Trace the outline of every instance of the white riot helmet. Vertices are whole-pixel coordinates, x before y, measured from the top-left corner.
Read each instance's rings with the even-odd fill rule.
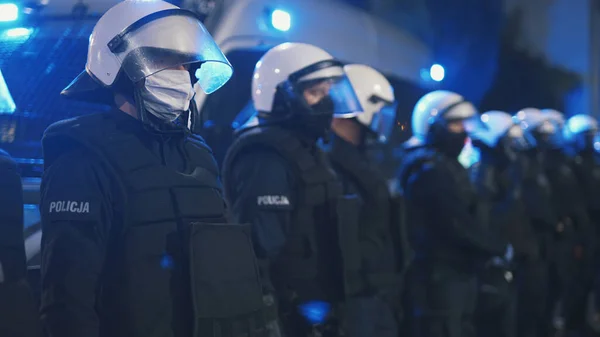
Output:
[[[598,136],[599,126],[597,120],[592,116],[584,114],[577,114],[568,119],[563,130],[564,139],[566,143],[577,151],[590,150],[594,149],[598,151],[600,146],[600,140]]]
[[[432,125],[454,120],[472,120],[477,114],[477,110],[471,102],[465,100],[461,95],[453,92],[442,90],[437,90],[424,95],[416,104],[413,110],[412,119],[412,131],[415,136],[423,141],[426,139]]]
[[[514,120],[511,115],[505,112],[493,110],[483,113],[480,118],[482,127],[477,128],[474,132],[471,133],[471,138],[476,139],[480,141],[490,148],[495,148],[503,137],[506,137],[520,143],[524,143],[524,135],[522,129]]]
[[[459,154],[466,141],[466,134],[472,131],[479,122],[477,110],[473,104],[466,100],[461,95],[449,91],[439,90],[428,93],[419,100],[415,106],[412,117],[412,126],[413,138],[417,139],[419,143],[427,143],[432,144],[445,151],[453,156]],[[456,134],[448,127],[455,124],[454,122],[463,122],[464,129],[460,132]]]
[[[558,145],[554,142],[556,135],[559,131],[558,127],[553,121],[550,114],[544,114],[541,110],[534,108],[526,108],[517,112],[514,116],[516,122],[520,125],[524,132],[525,136],[530,143],[539,146],[550,145],[555,146]]]
[[[61,93],[66,96],[77,99],[105,103],[112,103],[112,92],[118,89],[123,79],[129,79],[124,83],[136,83],[162,71],[185,65],[189,66],[191,87],[193,74],[198,86],[207,94],[216,91],[230,79],[233,71],[231,66],[208,32],[194,13],[160,0],[147,1],[143,0],[126,0],[109,9],[98,21],[90,37],[87,61],[85,71],[81,74]],[[192,97],[184,97],[189,103]],[[188,96],[194,94],[191,88]]]
[[[393,88],[387,79],[378,71],[366,65],[356,64],[345,65],[344,69],[351,83],[363,109],[363,113],[357,116],[356,120],[377,135],[380,141],[384,142],[388,140],[392,131],[392,127],[396,121],[396,114],[393,105],[395,98]]]
[[[329,53],[313,45],[301,43],[283,43],[271,49],[260,59],[256,65],[252,82],[252,95],[254,106],[259,116],[285,119],[297,113],[305,113],[309,115],[324,115],[340,117],[354,117],[361,113],[362,108],[343,69],[343,64],[332,57]]]

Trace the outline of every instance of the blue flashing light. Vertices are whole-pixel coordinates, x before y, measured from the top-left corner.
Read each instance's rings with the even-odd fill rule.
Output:
[[[7,39],[28,38],[31,34],[33,30],[29,28],[13,28],[5,31],[2,35],[2,39]]]
[[[5,81],[1,71],[0,72],[0,114],[10,114],[14,113],[16,109],[16,105],[9,91],[6,81]]]
[[[300,312],[311,324],[320,324],[325,322],[330,310],[330,304],[325,302],[319,301],[312,301],[299,306]]]
[[[271,25],[276,29],[280,31],[284,32],[288,31],[291,27],[291,17],[289,13],[285,11],[277,9],[278,10],[274,10],[271,14]]]
[[[160,264],[163,269],[172,269],[174,266],[174,262],[172,257],[166,254],[161,258]]]
[[[8,22],[15,21],[18,19],[19,15],[19,7],[16,5],[12,3],[3,3],[5,4],[0,4],[0,22]]]
[[[445,76],[445,71],[444,67],[438,64],[435,64],[431,66],[430,71],[429,70],[431,79],[437,82],[439,82],[443,80]]]

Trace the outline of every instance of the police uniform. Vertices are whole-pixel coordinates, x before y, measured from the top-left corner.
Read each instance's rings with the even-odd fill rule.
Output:
[[[23,233],[23,199],[21,179],[17,170],[17,166],[13,159],[5,152],[0,149],[0,293],[0,334],[4,336],[25,337],[39,337],[41,333],[38,316],[31,290],[26,277],[26,260]]]
[[[263,273],[268,273],[279,302],[280,316],[286,336],[303,336],[310,334],[314,325],[328,322],[325,313],[320,318],[299,314],[299,308],[308,303],[319,301],[329,303],[333,307],[343,299],[344,293],[340,249],[338,243],[338,231],[336,203],[341,194],[341,187],[314,140],[278,126],[259,126],[242,130],[228,151],[223,166],[224,187],[237,221],[252,223],[257,255],[264,261]]]
[[[152,128],[120,111],[112,111],[60,122],[49,127],[43,138],[45,169],[41,191],[41,211],[43,231],[42,262],[43,293],[41,310],[43,321],[52,337],[87,336],[128,337],[145,336],[175,337],[182,336],[261,336],[264,330],[260,282],[247,227],[227,223],[227,208],[222,196],[217,167],[210,150],[199,137],[192,135],[185,129],[169,124],[158,124]]]
[[[398,238],[400,231],[399,217],[392,216],[394,206],[386,183],[381,172],[371,164],[365,153],[357,147],[334,134],[327,153],[333,167],[343,183],[345,195],[355,196],[360,209],[359,240],[361,254],[360,271],[354,278],[353,288],[349,293],[354,296],[348,299],[345,319],[349,336],[394,336],[398,334],[396,316],[400,299],[401,275],[399,239],[394,242],[392,238]]]
[[[533,228],[539,251],[539,259],[525,262],[519,266],[518,275],[518,336],[535,336],[548,332],[549,324],[546,314],[548,299],[548,277],[550,258],[554,250],[553,243],[553,238],[558,220],[555,211],[552,207],[551,188],[543,167],[537,150],[529,150],[520,159],[524,164],[525,170],[522,189],[523,197],[523,203],[526,208],[526,218]]]
[[[520,197],[520,179],[514,173],[515,167],[501,169],[484,159],[470,168],[473,182],[475,184],[481,205],[488,218],[482,225],[489,225],[489,230],[507,238],[514,249],[514,256],[497,256],[486,261],[479,275],[478,284],[479,288],[475,319],[478,336],[493,336],[512,337],[516,335],[516,288],[513,274],[516,260],[527,259],[537,252],[530,249],[532,234],[527,232],[527,223],[522,222],[523,212]]]
[[[479,264],[491,257],[504,254],[506,243],[500,237],[494,236],[481,224],[478,209],[479,200],[471,184],[467,172],[456,159],[451,158],[426,146],[409,149],[404,158],[400,174],[400,180],[408,210],[408,233],[415,256],[406,280],[409,308],[408,313],[411,317],[411,336],[474,336],[475,330],[472,322],[476,303],[477,289],[476,271]]]
[[[571,159],[572,168],[583,194],[585,208],[590,222],[587,231],[581,231],[577,236],[578,243],[583,247],[583,254],[580,258],[579,267],[572,279],[573,283],[570,289],[570,293],[573,297],[573,303],[566,309],[572,309],[568,313],[566,325],[568,329],[577,330],[581,331],[585,326],[583,309],[579,303],[586,300],[592,286],[594,287],[595,299],[595,307],[600,309],[600,276],[598,267],[600,262],[600,252],[598,244],[600,240],[600,161],[597,153],[591,151],[587,153],[583,152],[572,156]]]
[[[567,325],[583,327],[586,314],[587,298],[592,286],[593,278],[592,264],[593,256],[593,239],[595,234],[589,220],[589,215],[585,203],[583,192],[568,159],[560,149],[546,151],[544,162],[548,179],[552,189],[552,202],[559,218],[563,224],[563,230],[554,234],[554,251],[550,261],[551,265],[549,278],[550,284],[547,316],[550,323],[554,317],[556,302],[562,299],[563,307],[563,314],[567,320]]]

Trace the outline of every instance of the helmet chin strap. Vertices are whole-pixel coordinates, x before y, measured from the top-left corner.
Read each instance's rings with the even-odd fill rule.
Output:
[[[135,89],[134,87],[134,99],[138,117],[139,119],[142,123],[147,123],[148,121],[148,116],[143,104],[143,101],[140,89],[136,87]]]
[[[188,120],[189,120],[187,124],[188,129],[193,133],[196,133],[197,128],[201,128],[201,130],[204,126],[204,121],[198,110],[197,106],[195,102],[194,97],[191,98],[188,114]]]
[[[139,120],[143,123],[143,125],[147,126],[153,130],[160,130],[155,121],[151,117],[146,109],[145,109],[141,92],[141,89],[136,87],[134,90],[134,98],[138,116]]]

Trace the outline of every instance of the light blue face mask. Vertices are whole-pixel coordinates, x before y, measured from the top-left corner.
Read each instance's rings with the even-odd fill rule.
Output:
[[[184,112],[188,110],[195,92],[191,84],[189,72],[185,70],[175,70],[167,69],[146,77],[144,85],[141,91],[144,107],[150,113],[160,119],[172,122],[176,119]]]

